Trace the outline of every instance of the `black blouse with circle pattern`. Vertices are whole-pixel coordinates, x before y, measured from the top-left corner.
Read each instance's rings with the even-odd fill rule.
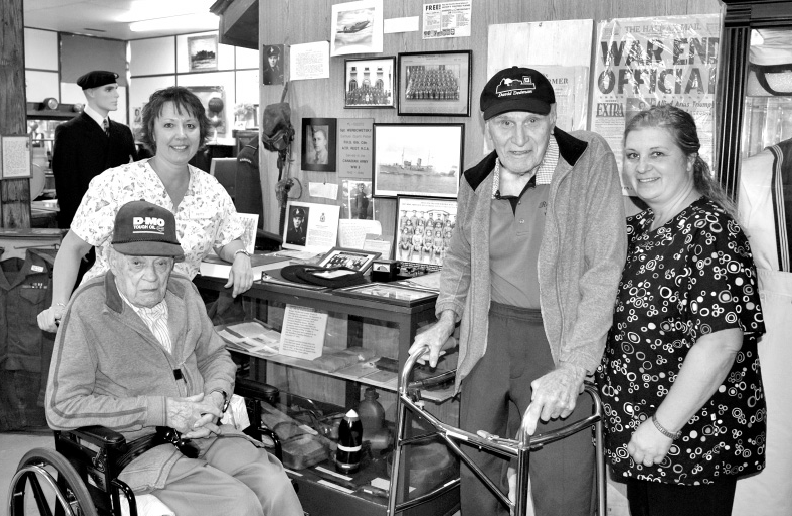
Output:
[[[695,485],[716,481],[720,475],[744,475],[763,470],[766,432],[766,412],[756,341],[765,331],[757,287],[756,273],[747,239],[739,225],[716,204],[701,197],[657,230],[652,231],[653,212],[648,210],[628,219],[629,250],[619,289],[613,322],[602,363],[597,372],[597,380],[605,407],[606,455],[615,473],[620,476],[658,482]],[[701,335],[738,327],[744,332],[743,345],[726,379],[716,392],[685,425],[661,464],[648,467],[634,462],[626,450],[634,430],[654,413],[672,385],[689,350]]]

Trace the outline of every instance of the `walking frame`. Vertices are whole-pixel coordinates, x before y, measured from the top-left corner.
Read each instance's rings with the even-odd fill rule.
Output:
[[[405,446],[438,438],[442,439],[450,450],[461,459],[504,505],[508,507],[514,516],[526,516],[529,472],[529,454],[547,445],[594,426],[595,434],[598,516],[606,516],[606,478],[603,448],[603,405],[595,387],[589,383],[584,384],[584,390],[592,399],[593,413],[589,416],[544,434],[529,436],[520,431],[520,439],[508,439],[480,431],[476,434],[454,427],[439,420],[424,409],[419,389],[446,382],[455,376],[455,370],[442,373],[434,377],[414,382],[409,381],[413,367],[419,358],[429,351],[424,347],[408,357],[401,374],[397,404],[397,433],[394,457],[395,470],[391,485],[388,514],[392,516],[429,501],[458,487],[460,482],[458,477],[420,496],[397,503],[400,495],[406,497],[407,489],[400,489],[399,476],[402,472],[402,454]],[[506,459],[517,458],[517,471],[515,501],[511,502],[459,446],[463,443],[496,454]],[[406,435],[411,419],[407,417],[409,413],[432,425],[435,431],[415,436]]]

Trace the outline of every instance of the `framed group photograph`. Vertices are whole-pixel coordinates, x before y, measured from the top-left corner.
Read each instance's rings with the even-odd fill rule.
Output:
[[[343,89],[345,93],[344,108],[395,108],[395,102],[394,87],[396,83],[396,61],[395,57],[376,59],[348,59],[344,61],[345,68]]]
[[[456,50],[454,51],[420,52],[406,52],[398,54],[398,115],[433,116],[470,116],[471,90],[471,60],[472,52],[468,50]]]
[[[357,249],[351,249],[340,247],[335,247],[322,257],[318,265],[327,268],[345,267],[360,272],[366,272],[371,266],[374,260],[380,257],[381,253]]]
[[[337,118],[302,118],[302,170],[336,172],[336,138]]]
[[[425,290],[412,289],[404,286],[384,283],[372,283],[357,286],[335,289],[333,293],[351,297],[375,301],[386,302],[403,306],[412,306],[422,301],[437,297],[437,293]]]
[[[380,197],[395,197],[400,194],[411,195],[429,195],[453,198],[458,197],[459,181],[463,160],[464,124],[432,124],[416,123],[414,124],[374,124],[373,179],[373,195]]]
[[[396,241],[394,259],[400,261],[408,266],[419,267],[424,267],[435,270],[441,269],[456,224],[457,208],[457,200],[432,197],[401,196],[397,197],[397,205],[395,226],[396,230]]]
[[[189,69],[190,72],[203,71],[213,71],[218,69],[218,35],[212,35],[194,36],[188,37]]]

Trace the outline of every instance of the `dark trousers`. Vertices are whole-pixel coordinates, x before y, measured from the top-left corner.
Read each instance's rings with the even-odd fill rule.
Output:
[[[736,487],[736,477],[724,477],[718,479],[712,484],[693,486],[667,484],[631,479],[627,481],[627,495],[631,516],[731,516]]]
[[[488,346],[485,354],[462,383],[462,398],[460,412],[460,424],[463,429],[473,432],[482,429],[497,435],[514,437],[531,398],[531,382],[555,368],[539,310],[528,310],[492,303],[489,316]],[[587,516],[594,513],[596,494],[595,458],[591,431],[584,430],[530,454],[529,465],[532,499],[536,516]],[[507,510],[464,464],[461,473],[461,499],[462,515],[469,516],[508,514]],[[466,447],[473,460],[504,493],[508,492],[507,477],[508,461],[489,453]],[[537,432],[544,433],[591,414],[591,405],[586,394],[579,397],[575,412],[566,420],[555,420],[548,423],[540,422]]]

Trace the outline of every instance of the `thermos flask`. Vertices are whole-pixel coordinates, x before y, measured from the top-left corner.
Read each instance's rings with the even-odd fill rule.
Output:
[[[356,473],[359,469],[361,460],[363,433],[362,423],[357,413],[353,410],[349,410],[340,423],[338,434],[338,438],[337,449],[335,459],[336,470],[341,473]]]

